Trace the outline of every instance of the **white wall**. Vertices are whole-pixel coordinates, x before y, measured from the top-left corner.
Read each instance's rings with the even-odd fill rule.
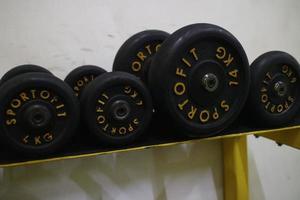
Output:
[[[251,62],[260,54],[270,50],[285,50],[300,60],[300,0],[267,0],[263,1],[255,0],[230,0],[224,1],[218,0],[204,1],[196,0],[174,1],[153,0],[149,1],[127,0],[118,1],[94,0],[0,0],[0,75],[16,65],[28,63],[38,64],[46,67],[63,79],[73,67],[85,64],[95,64],[110,70],[114,56],[123,41],[136,32],[146,29],[154,28],[172,32],[185,25],[197,22],[208,22],[217,24],[231,31],[242,43]],[[219,141],[203,142],[187,145],[102,156],[76,160],[55,162],[46,164],[0,170],[0,199],[7,200],[13,199],[36,200],[73,199],[71,200],[152,199],[189,199],[222,200],[222,154]],[[300,196],[299,186],[300,182],[300,154],[294,149],[287,147],[278,147],[275,143],[265,139],[250,137],[249,142],[250,195],[252,200],[298,200]]]

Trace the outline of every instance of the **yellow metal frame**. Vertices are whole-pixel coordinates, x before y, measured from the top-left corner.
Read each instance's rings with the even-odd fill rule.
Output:
[[[248,167],[247,144],[247,136],[255,134],[275,141],[278,143],[288,145],[300,149],[300,126],[292,126],[283,128],[266,130],[256,131],[244,133],[240,133],[214,137],[190,140],[178,142],[174,142],[162,144],[158,144],[118,150],[77,155],[37,160],[5,164],[0,164],[0,168],[14,167],[18,166],[29,165],[54,161],[87,157],[103,155],[107,154],[124,152],[140,150],[151,148],[166,147],[179,144],[190,143],[197,141],[222,140],[223,149],[224,191],[224,200],[248,200],[249,196],[248,185]]]
[[[240,136],[233,138],[227,138],[222,140],[223,148],[223,163],[224,195],[224,200],[248,200],[248,176],[247,141],[247,136]]]
[[[271,133],[267,133],[259,134],[257,135],[273,140],[278,143],[280,144],[284,144],[295,148],[300,149],[300,129],[290,129],[292,130],[279,131],[275,131]]]

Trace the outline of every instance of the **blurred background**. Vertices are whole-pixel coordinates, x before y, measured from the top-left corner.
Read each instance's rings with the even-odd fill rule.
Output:
[[[208,1],[196,0],[175,1],[167,0],[125,0],[119,1],[105,0],[0,0],[0,77],[13,66],[29,63],[44,66],[60,78],[64,78],[73,68],[86,64],[97,65],[111,71],[113,60],[118,49],[126,39],[137,32],[147,29],[160,29],[171,33],[185,25],[201,22],[213,23],[223,27],[233,33],[241,42],[248,56],[250,64],[258,55],[271,50],[280,50],[289,52],[300,62],[300,1],[296,0],[226,0],[212,0]],[[0,200],[57,200],[61,199],[84,200],[102,200],[124,199],[163,200],[168,199],[177,200],[223,200],[222,150],[220,141],[208,141],[163,148],[159,148],[80,159],[54,162],[23,167],[0,169]],[[285,146],[279,147],[274,142],[262,138],[256,139],[251,135],[248,140],[250,195],[250,200],[299,200],[300,196],[300,153],[296,150]]]

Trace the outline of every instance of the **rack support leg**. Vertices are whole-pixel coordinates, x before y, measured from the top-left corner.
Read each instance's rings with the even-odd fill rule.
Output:
[[[223,139],[222,144],[223,142],[223,169],[224,197],[225,200],[249,200],[248,187],[248,179],[247,144],[247,135],[238,137]]]

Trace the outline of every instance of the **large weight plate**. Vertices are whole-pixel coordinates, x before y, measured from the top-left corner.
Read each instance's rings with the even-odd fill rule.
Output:
[[[278,51],[271,51],[259,56],[251,65],[251,87],[249,95],[247,114],[251,115],[253,120],[259,125],[273,127],[285,125],[293,118],[298,111],[300,106],[300,67],[296,59],[287,53]]]
[[[218,133],[232,123],[236,118],[240,112],[246,100],[249,88],[249,66],[247,56],[238,40],[232,34],[220,27],[210,24],[193,24],[180,29],[167,38],[161,48],[157,53],[152,62],[149,72],[149,86],[155,101],[155,105],[167,116],[172,118],[176,125],[189,135],[194,136],[206,136]]]
[[[70,138],[76,129],[79,118],[79,105],[77,99],[70,88],[61,80],[51,75],[44,73],[27,73],[14,77],[7,81],[1,86],[0,101],[0,133],[2,137],[2,141],[6,143],[22,154],[30,156],[48,154],[63,146]]]
[[[150,93],[140,79],[139,79],[133,75],[123,72],[111,72],[102,75],[89,84],[84,90],[80,99],[83,118],[90,132],[96,136],[103,145],[124,145],[132,142],[140,137],[144,133],[150,122],[152,114],[152,106]]]
[[[87,84],[88,84],[92,81],[98,76],[104,73],[106,73],[106,70],[105,70],[100,67],[92,65],[82,65],[84,66],[80,66],[71,71],[66,77],[64,81],[72,88],[76,96],[80,97],[80,95]]]
[[[169,35],[169,34],[163,31],[157,30],[147,30],[138,33],[129,38],[120,48],[117,53],[114,60],[113,67],[113,71],[122,71],[130,73],[139,77],[145,82],[147,82],[147,78],[148,68],[150,66],[152,57],[154,56],[159,49],[162,43]]]

